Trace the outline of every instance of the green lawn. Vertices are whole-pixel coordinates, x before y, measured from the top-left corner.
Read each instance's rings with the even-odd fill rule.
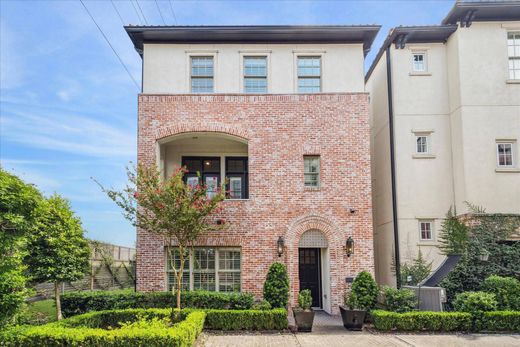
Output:
[[[49,299],[47,300],[43,300],[34,302],[28,304],[27,313],[28,319],[36,324],[41,323],[55,321],[56,319],[56,311],[53,299]]]

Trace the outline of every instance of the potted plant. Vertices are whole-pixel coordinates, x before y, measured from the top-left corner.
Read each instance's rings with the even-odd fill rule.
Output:
[[[369,272],[365,271],[361,271],[353,282],[350,293],[345,293],[345,306],[340,306],[340,310],[344,327],[349,330],[363,330],[363,324],[367,315],[367,312],[373,309],[377,303],[378,289],[377,285]]]
[[[308,288],[300,292],[298,296],[298,307],[293,308],[293,313],[297,328],[299,332],[311,332],[315,313],[311,308],[312,300],[311,292]]]

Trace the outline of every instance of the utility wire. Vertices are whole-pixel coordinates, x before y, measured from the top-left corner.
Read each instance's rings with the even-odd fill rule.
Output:
[[[142,21],[139,13],[133,1],[131,0],[130,1],[130,2],[138,18],[139,25],[143,24],[142,23]]]
[[[117,14],[120,19],[123,26],[125,25],[125,23],[122,17],[115,4],[113,0],[110,0],[113,7]]]
[[[135,2],[136,2],[140,12],[141,12],[142,15],[144,19],[145,24],[148,25],[148,23],[143,11],[140,5],[138,0],[135,0]]]
[[[170,10],[171,8],[172,16],[173,16],[175,25],[177,25],[177,20],[174,9],[173,8],[173,3],[172,5],[173,0],[169,0]]]
[[[140,91],[140,87],[139,85],[122,60],[119,55],[114,48],[101,28],[95,20],[83,1],[84,0],[79,0],[83,6],[85,10],[100,32],[103,37],[110,47],[118,59],[121,64],[124,68],[133,82]]]
[[[155,0],[155,3],[161,18],[164,25],[166,25],[166,23],[161,10],[158,4],[158,2],[159,1]]]

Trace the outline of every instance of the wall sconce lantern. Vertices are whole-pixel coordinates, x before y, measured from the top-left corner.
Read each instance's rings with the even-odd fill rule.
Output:
[[[284,240],[281,235],[278,239],[277,244],[277,252],[279,257],[281,257],[283,255],[284,249]]]
[[[484,249],[480,252],[479,256],[479,260],[483,262],[487,262],[489,258],[490,253],[486,250]]]
[[[345,252],[346,250],[347,257],[350,257],[354,252],[354,241],[352,237],[350,235],[346,241]]]

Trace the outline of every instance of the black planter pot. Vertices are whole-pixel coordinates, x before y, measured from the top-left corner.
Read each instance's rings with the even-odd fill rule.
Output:
[[[365,320],[366,315],[366,311],[362,310],[351,310],[343,306],[340,306],[340,310],[343,323],[344,327],[348,330],[352,330],[359,331],[363,329],[363,324]]]
[[[299,332],[311,332],[312,330],[313,323],[315,312],[311,310],[309,311],[305,311],[297,308],[293,308],[293,313],[296,324],[297,327]]]

